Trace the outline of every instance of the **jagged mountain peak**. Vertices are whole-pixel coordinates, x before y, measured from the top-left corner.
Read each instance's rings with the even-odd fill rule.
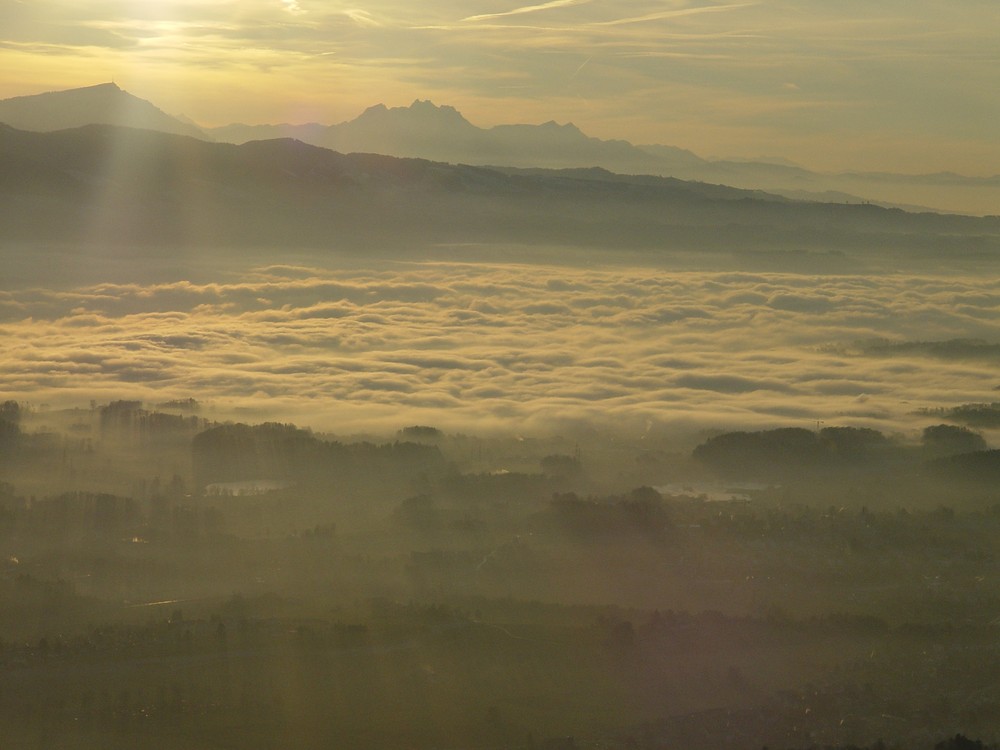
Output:
[[[452,127],[474,128],[456,108],[446,105],[436,105],[432,101],[416,99],[407,107],[394,107],[390,108],[381,103],[367,108],[354,122],[405,122],[425,124],[438,123]]]
[[[442,114],[459,118],[465,120],[464,116],[454,107],[449,105],[436,105],[430,100],[424,100],[416,99],[409,107],[410,111],[428,113]]]
[[[557,129],[562,131],[581,132],[577,126],[571,122],[563,123],[564,124],[559,123],[554,120],[549,120],[541,125],[541,127],[549,129]]]

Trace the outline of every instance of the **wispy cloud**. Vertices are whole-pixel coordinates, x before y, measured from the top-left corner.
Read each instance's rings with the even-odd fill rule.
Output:
[[[741,9],[757,5],[757,3],[739,3],[735,4],[706,6],[661,11],[634,17],[621,18],[612,20],[592,22],[591,26],[615,26],[642,23],[680,17],[722,12]]]
[[[383,25],[377,21],[369,11],[358,9],[349,9],[342,12],[344,15],[353,21],[358,25],[362,27],[374,28]]]
[[[507,11],[489,14],[483,14],[471,16],[462,19],[463,22],[473,22],[525,14],[582,4],[590,2],[590,0],[551,0],[550,2],[534,5],[520,7]]]

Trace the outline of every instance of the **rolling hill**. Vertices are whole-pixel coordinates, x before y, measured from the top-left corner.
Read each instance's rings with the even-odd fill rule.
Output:
[[[183,245],[327,246],[340,244],[522,242],[646,249],[835,251],[885,249],[909,253],[997,252],[1000,220],[937,214],[914,214],[875,206],[797,202],[762,193],[665,178],[618,175],[601,169],[545,170],[497,169],[367,154],[343,154],[289,139],[250,142],[238,146],[157,132],[105,125],[42,133],[0,127],[0,238],[7,240]]]

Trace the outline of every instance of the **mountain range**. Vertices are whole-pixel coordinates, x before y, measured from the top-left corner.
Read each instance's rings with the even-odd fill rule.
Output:
[[[263,138],[290,137],[342,152],[370,152],[467,164],[560,168],[580,166],[597,166],[624,173],[647,173],[652,166],[660,169],[694,165],[704,161],[691,152],[664,146],[655,155],[622,140],[604,140],[588,137],[573,124],[558,124],[552,121],[539,125],[500,125],[485,129],[474,126],[454,108],[417,100],[408,107],[388,108],[381,104],[369,108],[354,120],[332,126],[308,125],[249,126],[233,125],[206,130],[208,134],[219,140],[236,143]]]
[[[686,149],[664,145],[635,145],[623,140],[604,140],[587,136],[575,125],[550,122],[539,125],[515,124],[481,128],[470,123],[455,108],[418,100],[407,107],[372,106],[353,120],[333,125],[309,124],[237,125],[201,129],[186,119],[171,116],[110,82],[96,86],[0,100],[0,121],[22,130],[51,131],[91,124],[111,124],[192,136],[201,139],[239,144],[254,140],[289,138],[345,153],[370,153],[482,166],[564,168],[599,167],[618,173],[664,176],[772,192],[795,199],[850,203],[870,202],[913,210],[934,210],[976,214],[995,214],[1000,203],[1000,177],[976,178],[949,173],[918,175],[875,173],[821,174],[792,164],[773,161],[705,159]]]
[[[568,245],[625,251],[705,251],[867,255],[874,252],[951,258],[1000,254],[1000,219],[908,212],[869,205],[802,202],[754,191],[660,177],[620,175],[598,168],[557,170],[482,167],[361,153],[345,154],[286,138],[234,145],[156,131],[97,124],[50,132],[33,132],[0,125],[0,240],[14,244],[46,242],[130,246],[246,248],[411,248],[450,245],[514,243],[529,246]]]

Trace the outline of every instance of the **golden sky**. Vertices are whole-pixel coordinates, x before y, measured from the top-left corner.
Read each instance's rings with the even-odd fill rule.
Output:
[[[711,3],[704,0],[420,0],[341,2],[337,0],[0,0],[0,98],[114,81],[129,92],[203,125],[320,121],[329,124],[351,119],[372,104],[405,105],[418,98],[454,106],[479,127],[515,122],[572,121],[590,136],[682,146],[705,156],[783,156],[813,168],[836,170],[954,171],[982,175],[1000,174],[1000,4],[995,0],[773,0]]]

